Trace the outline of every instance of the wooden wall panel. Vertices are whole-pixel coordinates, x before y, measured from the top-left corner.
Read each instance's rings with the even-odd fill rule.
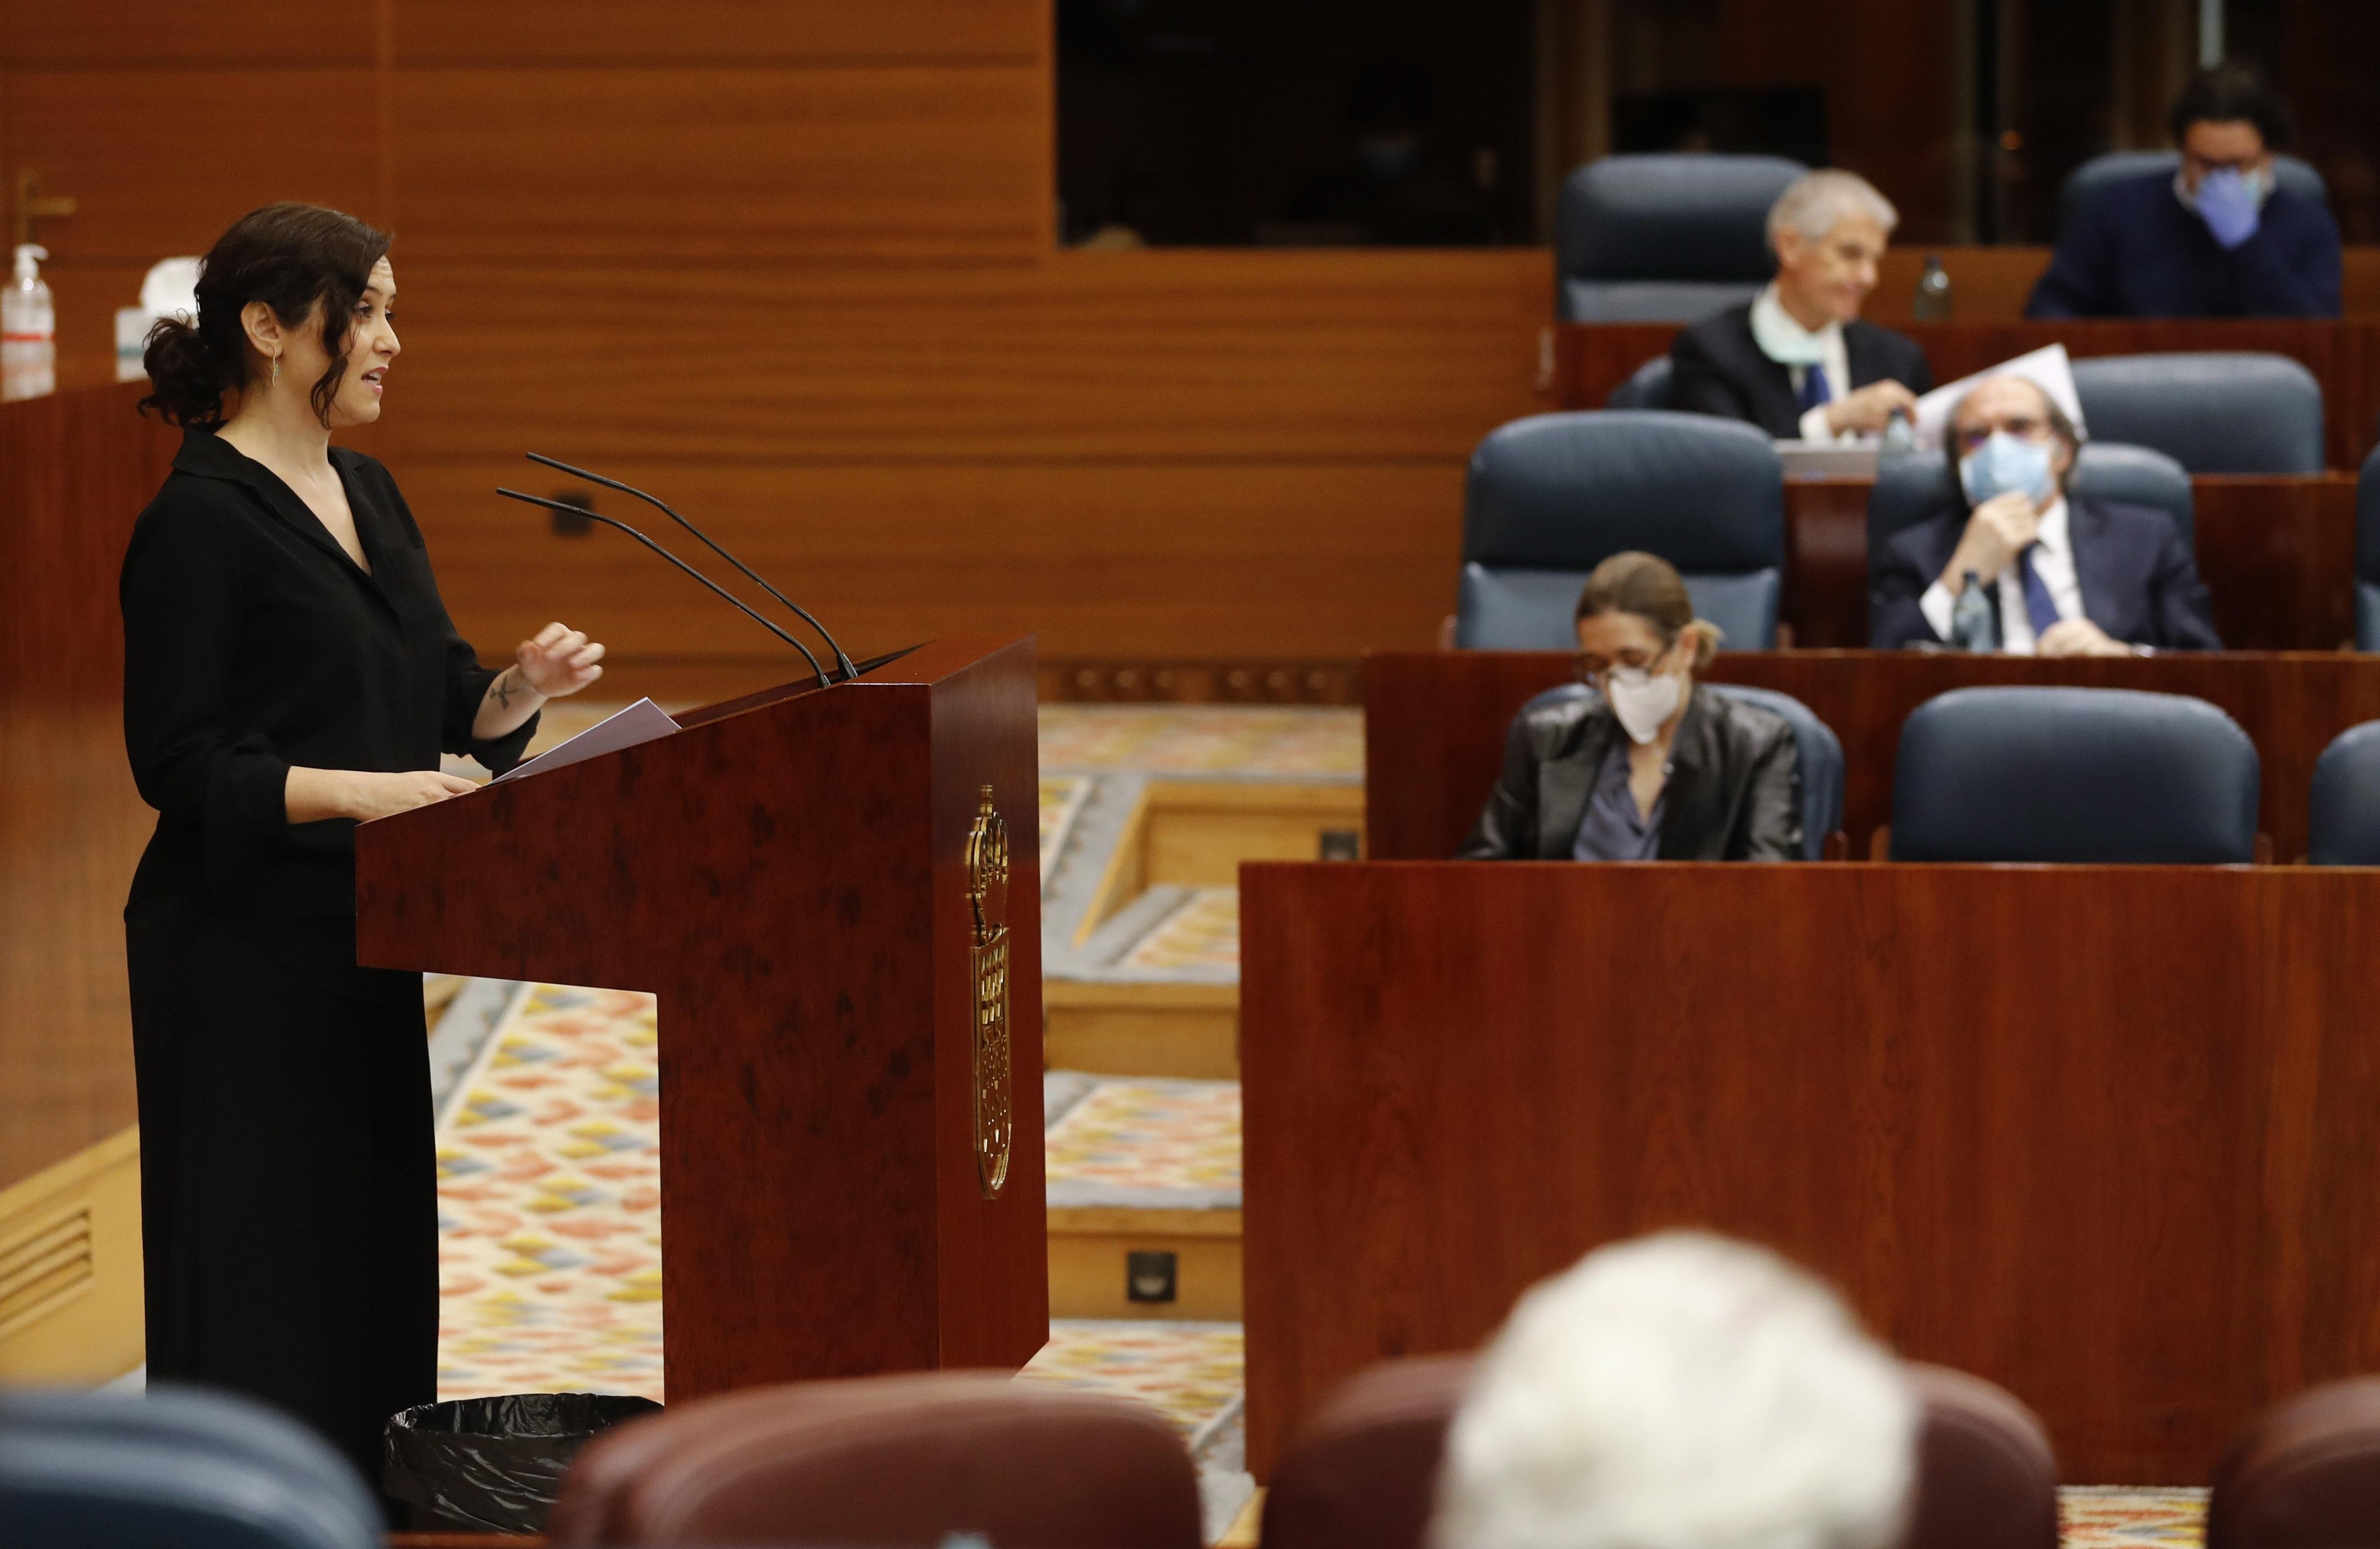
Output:
[[[603,462],[598,470],[659,494],[822,618],[856,657],[956,631],[1038,631],[1045,658],[1146,655],[1154,641],[1185,659],[1331,657],[1360,640],[1427,648],[1455,598],[1462,493],[1462,465],[978,464],[716,466]],[[485,657],[501,660],[517,640],[555,616],[596,634],[625,665],[790,654],[748,620],[616,532],[555,537],[543,513],[492,495],[498,483],[552,496],[571,484],[565,476],[516,460],[393,466],[427,537],[448,608]],[[760,599],[658,513],[605,492],[595,509],[625,521]]]
[[[905,0],[899,5],[856,5],[844,0],[686,0],[663,6],[641,0],[395,0],[395,40],[398,65],[460,64],[501,67],[563,63],[775,61],[847,58],[923,60],[992,57],[1038,62],[1048,54],[1051,26],[1050,0]]]
[[[12,70],[4,131],[12,166],[40,169],[46,192],[77,200],[76,214],[42,225],[42,241],[60,262],[117,262],[145,267],[166,255],[203,252],[238,213],[275,200],[303,200],[373,214],[377,142],[373,77],[369,70]]]
[[[395,154],[408,255],[651,265],[689,259],[759,264],[783,258],[1035,258],[1050,245],[1048,84],[1042,69],[1029,66],[569,71],[525,70],[402,71],[395,78]]]
[[[186,0],[14,0],[0,10],[0,58],[11,68],[135,68],[207,67],[245,71],[284,66],[370,66],[373,60],[375,0],[240,0],[235,5],[193,6]]]
[[[528,448],[582,457],[1051,459],[1102,457],[1461,460],[1495,424],[1540,408],[1532,386],[1550,278],[1543,251],[1058,255],[1036,268],[502,269],[408,263],[403,240],[395,250],[406,350],[389,396],[392,442],[407,457],[510,457]]]

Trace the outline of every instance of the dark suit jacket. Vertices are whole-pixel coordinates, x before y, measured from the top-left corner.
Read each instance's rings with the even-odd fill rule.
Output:
[[[1790,368],[1761,352],[1749,323],[1751,307],[1749,303],[1724,310],[1679,333],[1672,346],[1672,409],[1731,418],[1754,423],[1777,439],[1797,439],[1802,411],[1793,390]],[[1921,348],[1909,337],[1856,319],[1844,325],[1844,344],[1853,388],[1893,379],[1920,396],[1932,388],[1930,370]]]
[[[2171,174],[2158,173],[2112,183],[2082,201],[2026,306],[2028,317],[2340,316],[2343,260],[2338,229],[2326,209],[2285,189],[2276,189],[2263,206],[2258,231],[2235,249],[2226,250],[2216,241],[2201,215],[2182,206],[2173,192]]]
[[[1672,766],[1665,790],[1659,860],[1799,860],[1802,847],[1799,755],[1790,724],[1773,711],[1725,698],[1696,686],[1671,748]],[[1614,741],[1626,736],[1607,704],[1597,696],[1584,695],[1523,709],[1510,727],[1503,771],[1475,827],[1457,851],[1457,860],[1570,860],[1597,774]]]
[[[2084,616],[2115,640],[2166,649],[2221,650],[2205,590],[2193,557],[2168,513],[2152,507],[2069,498],[2070,535]],[[1871,605],[1871,644],[1879,650],[1940,640],[1920,610],[1919,600],[1949,561],[1964,531],[1968,514],[1961,510],[1905,530],[1892,538],[1878,563]]]

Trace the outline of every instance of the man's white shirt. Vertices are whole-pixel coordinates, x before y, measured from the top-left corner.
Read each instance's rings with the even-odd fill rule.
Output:
[[[2068,504],[2061,494],[2041,515],[2033,567],[2046,589],[2061,621],[2084,616],[2071,547]],[[2011,654],[2034,654],[2037,644],[2025,602],[2021,567],[2012,561],[1997,578],[2002,651]],[[1949,640],[1957,594],[1937,578],[1920,599],[1921,611],[1938,639]],[[1982,578],[1990,585],[1996,578]]]
[[[1840,400],[1853,391],[1841,324],[1831,322],[1815,332],[1804,328],[1781,306],[1773,280],[1753,301],[1750,323],[1756,344],[1772,359],[1788,366],[1794,392],[1799,397],[1809,370],[1822,370],[1829,390],[1828,402]],[[1854,439],[1859,433],[1847,431],[1839,435],[1827,426],[1825,404],[1803,412],[1798,424],[1802,440],[1822,442]]]

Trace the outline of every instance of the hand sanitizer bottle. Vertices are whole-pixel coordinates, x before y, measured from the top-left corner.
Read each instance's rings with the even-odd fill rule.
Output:
[[[37,263],[49,255],[39,246],[25,243],[15,248],[13,277],[5,292],[0,292],[0,399],[12,400],[45,395],[55,391],[55,309],[51,290],[39,275]]]

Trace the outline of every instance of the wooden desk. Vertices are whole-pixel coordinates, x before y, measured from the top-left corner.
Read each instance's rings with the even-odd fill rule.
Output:
[[[2331,651],[2352,640],[2356,480],[2333,473],[2306,477],[2203,475],[2193,478],[2197,560],[2212,599],[2217,632],[2233,651]],[[1788,480],[1785,488],[1787,560],[1781,615],[1798,648],[1864,648],[1868,642],[1866,514],[1872,480]]]
[[[2149,352],[2245,350],[2280,353],[2302,361],[2322,384],[2325,405],[2327,464],[2334,470],[2354,470],[2372,448],[2380,414],[2380,318],[2343,320],[2241,320],[2062,321],[1894,324],[1923,347],[1937,384],[1947,383],[2046,345],[2061,342],[2076,359]],[[1667,352],[1679,328],[1675,324],[1572,323],[1556,327],[1554,391],[1560,408],[1600,409],[1611,390],[1648,360]]]
[[[2313,869],[1260,863],[1241,871],[1249,1461],[1267,1479],[1290,1421],[1337,1380],[1383,1357],[1471,1347],[1496,1327],[1521,1289],[1595,1245],[1665,1226],[1696,1224],[1765,1241],[1830,1277],[1903,1354],[1974,1372],[2006,1385],[2042,1413],[2070,1482],[2202,1483],[2238,1425],[2272,1397],[2380,1363],[2380,1254],[2369,1180],[2380,1172],[2380,990],[2367,955],[2380,925],[2380,872]]]
[[[1901,723],[1924,701],[1962,686],[2046,684],[2125,688],[2193,695],[2210,701],[2240,722],[2262,759],[2260,829],[2273,837],[2276,858],[2291,860],[2306,853],[2309,789],[2313,762],[2337,733],[2380,715],[2380,657],[2348,653],[2177,653],[2148,659],[2069,660],[1907,652],[1721,653],[1707,677],[1780,690],[1801,700],[1839,735],[1846,757],[1845,826],[1855,856],[1864,856],[1872,831],[1890,821],[1891,781]],[[1572,679],[1572,660],[1562,653],[1371,653],[1365,660],[1366,854],[1378,860],[1440,859],[1450,855],[1475,819],[1497,776],[1510,718],[1533,694]]]

